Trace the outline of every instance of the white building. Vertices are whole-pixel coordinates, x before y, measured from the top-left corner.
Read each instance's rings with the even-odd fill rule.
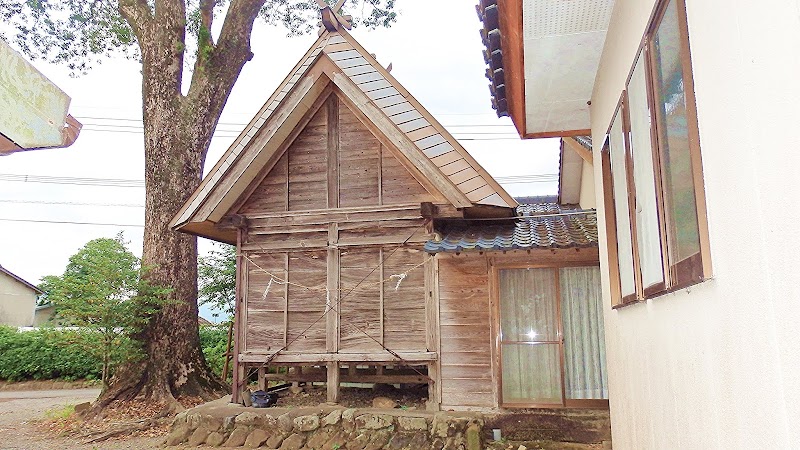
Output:
[[[797,225],[800,214],[800,136],[795,131],[800,121],[800,1],[794,0],[745,1],[683,0],[573,0],[489,0],[481,3],[494,100],[500,114],[510,114],[523,137],[591,135],[594,145],[592,162],[583,162],[581,206],[598,208],[601,240],[600,251],[614,449],[677,449],[800,448],[800,284],[800,236]]]

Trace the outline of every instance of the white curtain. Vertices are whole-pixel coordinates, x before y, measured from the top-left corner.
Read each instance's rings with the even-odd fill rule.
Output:
[[[646,288],[664,281],[663,273],[659,222],[656,201],[655,179],[650,125],[651,121],[647,95],[647,85],[645,69],[646,59],[643,53],[638,58],[628,88],[631,129],[630,135],[636,196],[637,239],[643,286]]]
[[[561,403],[560,357],[558,345],[541,341],[558,341],[558,322],[555,274],[555,269],[513,269],[500,271],[502,363],[502,387],[504,403]]]
[[[607,379],[600,274],[598,267],[574,267],[559,269],[562,317],[564,336],[565,360],[565,378],[566,398],[571,399],[608,399]]]

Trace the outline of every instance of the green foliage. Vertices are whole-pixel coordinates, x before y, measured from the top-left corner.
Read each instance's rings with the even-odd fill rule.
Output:
[[[0,19],[11,28],[10,32],[0,31],[0,37],[14,44],[29,57],[66,65],[73,74],[83,74],[107,57],[115,54],[134,59],[140,58],[137,38],[132,27],[119,13],[118,0],[102,1],[70,0],[49,1],[45,0],[7,0],[0,2]],[[254,0],[264,3],[258,15],[269,25],[283,25],[291,36],[306,34],[316,29],[319,16],[316,0]],[[387,27],[396,21],[395,0],[349,0],[341,14],[353,14],[353,26],[365,26],[371,29],[382,26]],[[202,0],[185,0],[186,16],[186,33],[194,39],[188,47],[201,60],[213,51],[213,45],[208,45],[210,34],[202,25],[200,6]],[[218,19],[227,9],[229,0],[213,0],[213,19]],[[183,41],[174,45],[177,52],[183,52],[187,47]],[[151,15],[154,2],[149,2]]]
[[[0,379],[15,381],[27,379],[51,379],[58,378],[70,380],[77,379],[99,379],[102,371],[102,364],[87,347],[99,344],[99,336],[95,333],[79,337],[81,331],[45,329],[23,332],[11,327],[0,327]],[[88,345],[75,345],[78,340]]]
[[[126,57],[138,58],[137,40],[131,28],[118,12],[116,2],[75,0],[48,1],[44,0],[6,0],[0,3],[0,20],[14,29],[5,36],[0,33],[0,37],[12,42],[29,57],[45,59],[54,63],[65,64],[74,73],[84,73],[95,64],[112,54],[120,54]]]
[[[207,257],[198,258],[198,280],[199,288],[198,293],[199,303],[210,307],[225,314],[229,317],[233,317],[235,302],[236,260],[236,247],[226,244],[218,244],[220,250],[212,250]],[[218,317],[219,313],[213,313],[214,318]]]
[[[199,330],[200,334],[200,344],[204,354],[207,363],[214,373],[221,378],[223,370],[223,366],[225,361],[225,354],[227,342],[227,335],[229,323],[215,326],[201,326]]]
[[[0,379],[11,381],[57,379],[71,380],[80,379],[101,379],[103,362],[93,349],[101,345],[101,337],[98,333],[84,329],[61,329],[47,328],[31,331],[20,331],[12,327],[0,326]],[[218,376],[221,376],[227,335],[227,326],[202,327],[200,331],[201,347],[209,364]],[[111,371],[130,356],[136,347],[130,339],[124,337],[117,347],[113,348],[110,355],[111,361]]]
[[[150,316],[165,301],[167,290],[151,287],[142,277],[138,258],[126,248],[126,244],[121,233],[115,239],[103,238],[92,240],[71,257],[62,276],[45,276],[39,288],[46,292],[46,299],[55,305],[55,320],[61,324],[84,328],[92,332],[75,335],[78,340],[88,339],[92,342],[84,342],[87,351],[103,361],[102,378],[104,384],[109,380],[112,368],[125,360],[134,360],[140,357],[141,353],[130,337],[145,326]],[[127,351],[122,361],[114,357],[122,355],[116,350],[123,348]]]

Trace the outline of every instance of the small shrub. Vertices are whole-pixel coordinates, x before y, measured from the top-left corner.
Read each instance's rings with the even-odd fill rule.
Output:
[[[0,379],[11,381],[59,379],[70,381],[79,379],[98,380],[102,375],[102,359],[92,348],[101,345],[102,334],[84,329],[75,330],[71,329],[43,328],[31,331],[19,331],[14,327],[0,326]],[[227,341],[228,325],[200,327],[201,348],[210,367],[221,378]],[[112,371],[123,362],[139,354],[138,347],[130,339],[123,337],[117,343],[111,355],[111,367]]]
[[[225,360],[225,355],[227,342],[228,324],[213,326],[206,326],[200,327],[200,345],[205,357],[207,363],[217,376],[221,377]]]

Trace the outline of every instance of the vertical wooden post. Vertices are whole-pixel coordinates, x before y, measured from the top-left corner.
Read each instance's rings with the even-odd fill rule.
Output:
[[[266,371],[266,369],[263,365],[258,368],[258,389],[261,390],[266,390],[266,381],[265,377]]]
[[[426,319],[426,344],[429,351],[436,353],[436,360],[427,364],[429,381],[428,386],[428,401],[426,405],[427,409],[433,411],[439,411],[441,402],[441,394],[440,390],[441,373],[440,368],[441,360],[440,350],[439,300],[438,279],[438,260],[434,257],[427,260],[424,266],[425,271]]]
[[[378,287],[379,289],[379,299],[380,317],[379,324],[380,330],[379,341],[381,345],[385,345],[385,295],[384,291],[385,287],[385,283],[380,283]],[[379,280],[385,280],[384,263],[384,251],[382,247],[379,250]]]
[[[330,223],[328,233],[327,266],[326,334],[326,349],[328,353],[338,353],[340,333],[339,301],[340,295],[338,235],[338,223]],[[328,98],[327,109],[327,204],[329,209],[339,208],[339,98],[334,94]],[[327,367],[327,401],[337,403],[339,395],[339,362],[328,362]]]
[[[327,362],[327,402],[337,403],[339,398],[339,382],[340,378],[339,371],[339,362]]]
[[[234,332],[235,336],[233,354],[233,365],[231,403],[241,403],[240,399],[241,385],[244,381],[243,368],[239,360],[239,356],[241,347],[242,323],[243,306],[244,299],[242,294],[244,290],[242,284],[244,280],[243,275],[246,271],[242,254],[243,231],[241,227],[237,231],[236,273],[235,294],[234,325]]]
[[[331,94],[328,100],[327,107],[327,167],[328,171],[327,176],[327,204],[329,209],[338,208],[339,204],[339,113],[338,98],[335,94]]]
[[[327,270],[326,333],[326,349],[328,353],[338,353],[339,347],[340,329],[339,300],[340,294],[339,290],[340,282],[339,278],[340,272],[339,268],[338,227],[337,223],[330,223],[329,228],[329,241],[327,257]],[[335,362],[327,363],[327,396],[329,402],[337,402],[339,395],[339,364]]]

